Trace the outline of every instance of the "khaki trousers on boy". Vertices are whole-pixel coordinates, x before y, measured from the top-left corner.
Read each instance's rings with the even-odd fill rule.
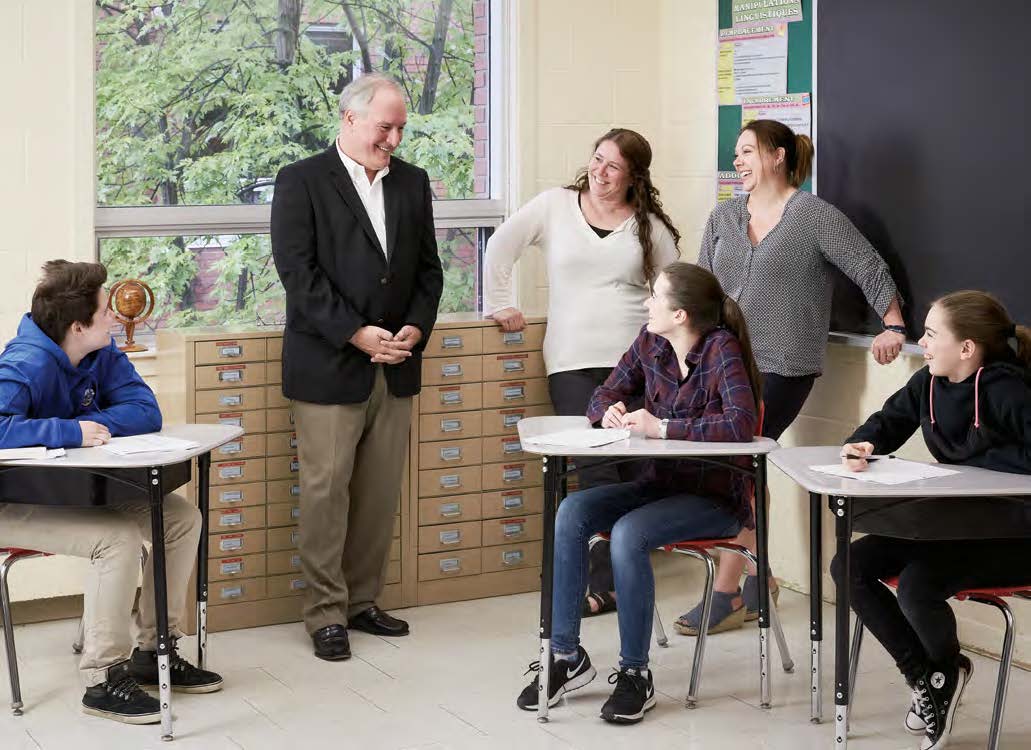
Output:
[[[94,508],[0,503],[0,547],[16,547],[87,558],[91,562],[84,588],[84,643],[79,669],[84,687],[106,682],[107,668],[128,658],[133,648],[130,620],[134,618],[137,647],[146,650],[156,650],[157,637],[152,555],[148,555],[143,574],[138,614],[131,619],[131,611],[140,575],[140,559],[144,543],[151,540],[150,508],[146,501],[125,501]],[[173,638],[181,637],[180,624],[185,607],[187,585],[196,559],[201,526],[200,514],[196,507],[177,494],[170,494],[163,498],[169,625]]]
[[[389,393],[381,367],[377,368],[372,394],[366,401],[354,404],[332,405],[293,401],[300,467],[300,557],[307,585],[304,619],[309,634],[332,624],[346,625],[348,619],[373,606],[383,589],[397,504],[399,499],[411,417],[412,397],[396,398]]]

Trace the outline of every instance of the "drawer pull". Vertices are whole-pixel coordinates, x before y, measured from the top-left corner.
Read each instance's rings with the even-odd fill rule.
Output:
[[[290,495],[293,497],[299,497],[301,493],[301,489],[299,484],[292,484],[290,488]]]
[[[220,575],[233,575],[242,572],[243,564],[239,561],[235,561],[233,562],[223,562],[220,566]]]
[[[450,432],[459,432],[463,430],[462,419],[442,419],[440,422],[440,430],[445,433]]]
[[[461,562],[460,558],[447,558],[439,560],[439,569],[441,573],[453,573],[461,570]]]
[[[522,494],[510,496],[503,498],[502,502],[504,510],[516,510],[524,507],[524,499]]]
[[[219,453],[224,454],[233,454],[242,452],[242,444],[239,440],[222,445],[219,449]]]
[[[299,459],[295,458],[290,461],[289,468],[291,472],[295,472],[299,471]]]
[[[296,520],[300,518],[300,507],[292,507],[290,514],[291,519]]]
[[[510,538],[523,535],[525,532],[525,522],[513,522],[511,523],[506,523],[502,525],[503,535],[506,538]]]
[[[462,451],[461,447],[446,447],[439,450],[440,461],[450,461],[461,460],[462,456]]]
[[[228,467],[221,467],[219,470],[219,477],[223,479],[234,478],[238,478],[243,476],[243,466],[230,466]]]
[[[234,345],[232,346],[224,346],[218,348],[218,356],[225,358],[236,358],[242,356],[242,347],[238,345]]]
[[[444,475],[440,477],[439,483],[442,488],[455,488],[461,486],[461,476],[457,474],[453,474],[451,475]]]
[[[439,542],[443,545],[453,545],[461,542],[461,530],[448,530],[439,532]]]
[[[302,590],[307,588],[307,583],[305,579],[292,579],[290,582],[290,589],[295,591]]]
[[[460,502],[450,502],[439,505],[439,516],[447,518],[454,517],[462,515],[462,506]]]
[[[502,553],[502,564],[508,566],[521,564],[524,559],[524,554],[522,550],[510,550]]]
[[[523,360],[504,360],[502,366],[503,372],[508,373],[525,371],[525,366]]]
[[[445,391],[440,393],[440,402],[444,405],[454,405],[463,403],[462,391]]]
[[[241,382],[243,379],[243,372],[240,370],[226,370],[218,373],[218,380],[221,382]]]
[[[219,517],[219,526],[235,526],[243,524],[243,516],[242,512],[235,512],[233,513],[224,513]]]
[[[230,395],[226,395],[220,396],[218,401],[221,406],[238,406],[242,404],[243,400],[243,396],[240,394],[234,394]]]
[[[446,378],[451,377],[461,376],[463,373],[462,365],[457,363],[453,364],[446,364],[441,367],[441,375]]]
[[[242,584],[237,586],[229,587],[222,587],[220,594],[222,599],[232,599],[241,597],[244,592]]]
[[[228,490],[220,492],[219,499],[220,503],[235,503],[243,500],[243,494],[241,490]]]
[[[463,348],[463,340],[461,336],[444,336],[442,339],[442,349],[458,349]]]
[[[219,418],[219,424],[238,427],[243,427],[243,417],[226,417],[224,418]]]
[[[239,536],[235,536],[233,537],[220,539],[219,546],[220,551],[229,551],[242,549],[243,545],[243,539]]]
[[[503,399],[507,401],[525,399],[525,386],[519,385],[521,386],[512,386],[504,387],[502,390]]]
[[[517,332],[507,332],[503,333],[503,345],[521,345],[525,342],[524,332],[521,331]]]
[[[299,540],[299,534],[300,534],[299,530],[291,531],[290,541],[291,539],[291,544],[297,544]]]
[[[288,414],[288,420],[291,425],[295,424],[295,419],[294,415],[292,411],[291,410]]]
[[[503,443],[503,452],[506,454],[520,452],[522,451],[521,443],[517,440],[507,441]]]
[[[301,568],[301,560],[299,555],[292,555],[290,563],[291,567],[296,568]]]
[[[296,449],[298,445],[298,442],[296,437],[291,437],[289,440],[289,447],[292,449]]]
[[[503,426],[507,428],[513,427],[517,425],[519,421],[523,418],[523,414],[508,414],[503,416]]]
[[[520,466],[519,468],[505,469],[503,472],[502,477],[504,482],[511,482],[522,481],[524,477],[524,469]]]

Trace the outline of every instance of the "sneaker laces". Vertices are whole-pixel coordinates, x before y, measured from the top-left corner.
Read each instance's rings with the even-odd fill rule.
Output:
[[[534,661],[529,663],[528,668],[524,673],[524,676],[528,675],[533,672],[539,673],[541,670],[541,664],[539,660]]]
[[[615,670],[608,676],[608,682],[615,685],[613,693],[613,697],[629,693],[635,696],[644,695],[647,693],[647,682],[645,677],[640,674],[634,675],[627,669]]]
[[[925,685],[925,680],[920,680],[915,688],[913,692],[916,702],[919,715],[923,720],[926,726],[928,733],[932,733],[936,723],[936,712],[929,694],[929,690]]]
[[[123,700],[129,702],[140,694],[147,695],[132,676],[125,675],[113,683],[109,681],[107,685],[107,692],[113,696]]]

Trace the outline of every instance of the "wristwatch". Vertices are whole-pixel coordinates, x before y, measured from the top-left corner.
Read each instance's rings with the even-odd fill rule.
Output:
[[[661,419],[659,423],[659,438],[663,440],[667,439],[667,431],[668,427],[669,419]]]
[[[902,335],[907,337],[907,330],[905,325],[892,325],[884,324],[883,327],[885,331],[891,331]]]

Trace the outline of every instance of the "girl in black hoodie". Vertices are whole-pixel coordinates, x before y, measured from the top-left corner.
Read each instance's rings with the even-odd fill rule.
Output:
[[[946,600],[963,589],[1031,584],[1031,504],[1020,498],[984,497],[929,500],[855,507],[855,529],[869,534],[851,544],[849,579],[852,607],[893,658],[913,691],[913,701],[905,720],[906,731],[924,735],[922,750],[943,749],[948,739],[959,700],[973,667],[960,652],[955,616]],[[961,291],[944,296],[931,306],[920,343],[927,365],[848,438],[842,453],[854,456],[889,453],[900,447],[919,428],[932,455],[940,462],[1031,475],[1031,330],[1014,324],[1000,301],[981,291]],[[837,586],[844,585],[840,561],[835,557],[831,569]],[[842,459],[853,472],[868,468],[865,459]],[[881,581],[898,577],[897,599]]]

